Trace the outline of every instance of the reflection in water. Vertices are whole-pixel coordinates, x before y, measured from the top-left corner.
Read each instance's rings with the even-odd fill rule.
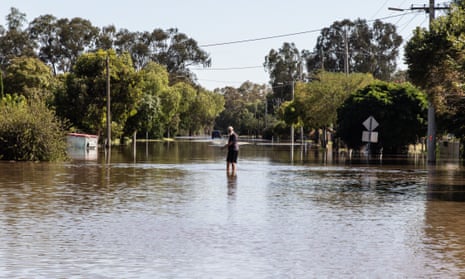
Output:
[[[465,221],[463,217],[465,214],[465,173],[460,165],[448,164],[437,166],[430,166],[428,170],[428,185],[427,194],[428,200],[425,211],[425,232],[426,236],[425,243],[432,251],[442,251],[439,255],[432,255],[432,257],[440,257],[441,268],[450,274],[448,275],[462,278],[465,277]]]
[[[228,196],[233,199],[236,193],[237,185],[237,174],[233,175],[227,174],[227,182]]]
[[[460,202],[465,170],[460,166],[432,169],[419,165],[358,165],[321,163],[323,156],[313,157],[313,151],[303,153],[301,161],[289,163],[289,148],[242,145],[238,176],[225,176],[223,151],[206,143],[159,143],[142,144],[134,156],[133,147],[113,147],[110,162],[102,151],[96,161],[74,161],[66,164],[0,162],[0,277],[7,278],[210,278],[341,278],[437,278],[464,277],[465,263],[465,203]]]
[[[438,200],[431,200],[427,202],[425,213],[425,231],[424,246],[430,251],[429,256],[433,260],[432,262],[437,270],[441,270],[442,272],[438,272],[436,277],[448,277],[465,278],[465,221],[463,217],[465,214],[465,203],[461,202],[446,202]]]
[[[93,149],[73,148],[68,148],[68,154],[72,159],[77,160],[97,160],[98,158],[98,151],[97,149]]]
[[[428,169],[428,198],[432,200],[457,201],[461,202],[465,201],[465,174],[462,169],[459,165],[449,164],[444,165],[436,167],[432,166]]]

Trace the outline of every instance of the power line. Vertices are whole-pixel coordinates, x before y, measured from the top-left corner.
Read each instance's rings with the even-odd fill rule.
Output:
[[[216,43],[207,44],[199,45],[199,47],[203,48],[219,46],[236,44],[254,42],[258,41],[274,39],[279,38],[288,37],[306,34],[320,32],[324,29],[319,28],[321,29],[316,29],[298,32],[282,34],[255,38],[232,41]],[[389,16],[366,21],[369,22],[373,22],[377,20],[382,20],[399,17],[407,14],[416,13],[412,11],[408,11],[410,12],[403,13],[399,15],[395,15]]]
[[[419,14],[415,15],[415,16],[410,18],[407,22],[408,23],[405,23],[403,27],[399,28],[399,33],[403,32],[405,29],[406,28],[419,16],[421,15]],[[421,24],[420,25],[421,27]]]
[[[299,32],[290,33],[256,38],[233,41],[218,43],[199,45],[199,47],[210,47],[226,45],[254,42],[257,41],[279,38],[295,36],[305,34],[319,32],[324,29],[313,29],[315,30],[310,30]],[[192,70],[197,71],[228,71],[239,70],[258,69],[262,69],[263,65],[258,66],[250,66],[228,67],[206,68],[192,68]],[[413,14],[418,14],[418,11],[409,10],[403,13],[392,15],[371,20],[367,20],[367,22],[373,22],[377,20],[384,20],[394,18],[402,18],[406,15]],[[198,81],[202,81],[218,83],[231,83],[242,84],[243,82],[236,81],[214,80],[202,79],[198,79]],[[417,16],[413,17],[417,19]],[[409,23],[413,20],[411,19]]]
[[[259,66],[251,66],[233,67],[227,67],[209,68],[191,68],[192,70],[203,71],[220,71],[235,70],[239,70],[254,69],[263,68],[263,65]]]
[[[371,18],[375,18],[382,9],[386,6],[387,2],[389,2],[389,0],[386,0],[376,12]]]
[[[241,81],[235,81],[227,80],[229,81],[223,80],[219,80],[203,79],[196,79],[199,81],[204,81],[218,83],[233,83],[240,84],[244,83],[244,81],[240,82]]]
[[[311,30],[299,32],[285,34],[275,35],[264,37],[248,39],[233,41],[218,43],[207,44],[203,45],[199,45],[199,47],[203,47],[203,48],[207,47],[211,47],[218,46],[235,44],[251,42],[265,40],[273,39],[278,38],[287,37],[305,34],[319,32],[323,29],[314,29],[316,30]]]

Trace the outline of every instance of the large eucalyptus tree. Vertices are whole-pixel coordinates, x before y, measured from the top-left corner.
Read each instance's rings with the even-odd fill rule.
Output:
[[[9,62],[12,58],[22,56],[35,56],[34,51],[34,41],[30,39],[28,33],[25,29],[25,26],[27,22],[26,15],[25,13],[21,13],[18,9],[14,8],[10,8],[10,13],[6,16],[7,24],[6,28],[0,25],[0,68],[4,68]]]
[[[269,53],[265,58],[264,67],[269,72],[270,80],[273,90],[273,94],[269,96],[269,104],[270,112],[275,111],[283,102],[292,100],[293,96],[295,82],[300,81],[303,77],[303,60],[299,51],[294,43],[286,43],[278,50],[271,49]]]
[[[317,44],[312,52],[305,51],[304,55],[308,72],[314,72],[321,69],[332,72],[347,72],[370,73],[376,78],[383,80],[390,80],[391,76],[396,70],[396,62],[399,52],[399,48],[402,42],[401,36],[396,33],[396,27],[389,23],[385,23],[376,19],[370,27],[366,20],[358,19],[353,21],[347,20],[334,22],[330,27],[322,29],[321,33],[317,40]]]

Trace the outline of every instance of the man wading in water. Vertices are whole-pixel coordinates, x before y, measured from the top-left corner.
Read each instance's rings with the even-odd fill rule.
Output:
[[[228,130],[228,136],[229,134],[228,143],[223,146],[228,148],[227,159],[226,158],[227,164],[227,173],[229,174],[230,168],[232,171],[231,175],[236,175],[236,166],[239,148],[238,143],[238,136],[234,131],[233,127],[229,125]]]

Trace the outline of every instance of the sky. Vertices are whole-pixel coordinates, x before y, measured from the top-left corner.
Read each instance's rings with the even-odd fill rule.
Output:
[[[412,12],[408,9],[413,5],[417,7],[429,4],[427,0],[328,0],[322,1],[300,0],[178,0],[132,0],[128,1],[116,0],[81,0],[77,1],[65,0],[1,0],[0,11],[0,25],[6,26],[6,17],[13,6],[26,15],[28,23],[40,15],[50,14],[58,18],[69,18],[80,17],[86,19],[99,28],[113,24],[117,29],[124,28],[133,32],[140,31],[151,31],[158,28],[166,29],[173,28],[193,39],[209,54],[212,60],[212,67],[205,69],[198,67],[192,68],[200,85],[210,90],[227,86],[239,87],[245,80],[260,84],[269,84],[269,76],[263,66],[266,56],[271,49],[279,50],[285,42],[294,43],[299,50],[313,50],[321,29],[332,25],[334,21],[364,19],[370,22],[377,19],[396,25],[398,33],[406,40],[410,38],[414,29],[418,26],[427,27],[429,16],[423,11]],[[405,69],[403,62],[403,50],[398,62],[399,69]],[[407,9],[405,12],[391,11],[389,7]],[[252,40],[244,43],[230,43],[244,40]],[[437,5],[442,5],[447,2],[436,1]],[[276,37],[271,39],[260,38]]]

